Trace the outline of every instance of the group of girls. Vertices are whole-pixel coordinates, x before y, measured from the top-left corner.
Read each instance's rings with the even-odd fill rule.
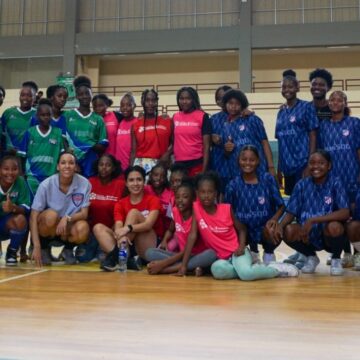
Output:
[[[51,247],[59,241],[64,245],[61,255],[68,264],[76,263],[73,250],[76,245],[78,260],[90,260],[99,249],[104,253],[101,263],[101,269],[112,271],[117,268],[117,250],[122,241],[130,245],[129,266],[135,269],[140,268],[139,258],[148,261],[148,273],[177,273],[183,276],[188,270],[200,274],[209,267],[216,278],[240,278],[245,280],[298,275],[297,266],[305,273],[313,273],[319,262],[316,251],[324,249],[332,253],[331,274],[340,276],[343,272],[340,256],[343,250],[349,255],[349,241],[359,250],[359,196],[358,186],[360,143],[358,119],[349,116],[345,94],[335,91],[326,103],[326,93],[332,86],[331,74],[318,68],[310,75],[313,103],[297,99],[299,84],[293,71],[283,72],[282,93],[287,102],[279,109],[275,133],[279,146],[278,180],[284,176],[286,194],[292,195],[286,209],[275,178],[275,169],[270,147],[262,120],[251,111],[245,93],[225,86],[218,89],[215,96],[223,111],[210,117],[201,109],[198,93],[192,87],[182,87],[177,94],[178,112],[171,118],[158,114],[158,94],[153,90],[144,91],[141,98],[143,114],[134,118],[135,101],[131,94],[125,94],[121,100],[119,112],[107,111],[113,102],[103,93],[92,98],[91,83],[88,78],[81,76],[74,81],[79,108],[63,112],[67,96],[66,88],[52,85],[47,92],[48,100],[40,100],[36,110],[32,108],[36,92],[32,82],[25,82],[20,92],[20,107],[6,110],[2,118],[4,136],[3,149],[11,154],[3,157],[0,164],[0,195],[4,197],[1,216],[3,237],[11,239],[5,259],[8,265],[16,265],[18,248],[27,236],[29,210],[31,205],[30,225],[32,242],[32,255],[38,265],[52,263]],[[274,251],[282,240],[298,252],[284,264],[276,263]],[[13,188],[23,171],[30,191],[26,198]],[[181,178],[196,176],[196,198],[188,180],[181,183]],[[169,185],[167,181],[171,155],[175,158]],[[349,198],[352,204],[354,220],[344,225],[349,216]],[[209,166],[221,176],[219,183],[216,175],[206,172]],[[260,244],[264,250],[261,264],[258,248]],[[360,258],[355,254],[355,266],[360,268]],[[20,161],[14,154],[24,158],[24,169]],[[290,224],[295,216],[298,224]]]

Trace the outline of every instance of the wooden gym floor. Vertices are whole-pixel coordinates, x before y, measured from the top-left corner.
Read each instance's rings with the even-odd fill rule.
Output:
[[[248,283],[237,280],[225,281],[216,281],[209,277],[197,278],[193,277],[179,278],[172,276],[149,276],[146,272],[104,273],[99,271],[98,264],[48,267],[38,270],[27,264],[14,269],[5,268],[2,259],[0,271],[0,360],[33,359],[130,359],[165,359],[169,360],[188,359],[307,359],[360,359],[360,273],[347,269],[344,277],[329,277],[329,268],[324,265],[324,254],[316,275],[303,275],[295,279],[275,279]]]

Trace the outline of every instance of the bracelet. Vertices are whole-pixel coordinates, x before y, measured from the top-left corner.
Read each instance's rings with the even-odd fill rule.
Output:
[[[128,234],[129,232],[130,234],[133,230],[133,226],[129,224],[127,226],[129,230]]]
[[[66,217],[67,223],[71,223],[72,219],[72,217],[68,215]]]

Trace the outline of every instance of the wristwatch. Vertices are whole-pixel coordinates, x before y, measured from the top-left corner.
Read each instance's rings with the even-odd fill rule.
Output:
[[[67,223],[71,223],[72,219],[72,217],[68,215],[66,217]]]
[[[127,226],[129,230],[128,234],[129,232],[130,234],[133,230],[133,226],[129,224],[128,226],[127,224]]]

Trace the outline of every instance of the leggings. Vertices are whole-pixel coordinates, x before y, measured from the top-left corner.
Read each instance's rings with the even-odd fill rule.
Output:
[[[212,249],[207,249],[200,253],[193,256],[192,254],[187,266],[187,270],[192,271],[196,269],[197,267],[206,268],[210,267],[213,262],[217,259],[216,253]],[[156,248],[149,248],[146,252],[145,256],[147,261],[151,262],[152,261],[163,260],[168,258],[176,254],[176,253]]]
[[[211,272],[215,279],[223,280],[240,278],[241,280],[248,281],[263,279],[269,279],[277,277],[279,274],[278,270],[275,269],[262,264],[252,264],[252,257],[249,250],[245,248],[245,254],[241,256],[232,255],[231,259],[227,260],[218,260],[213,263],[211,267]]]

